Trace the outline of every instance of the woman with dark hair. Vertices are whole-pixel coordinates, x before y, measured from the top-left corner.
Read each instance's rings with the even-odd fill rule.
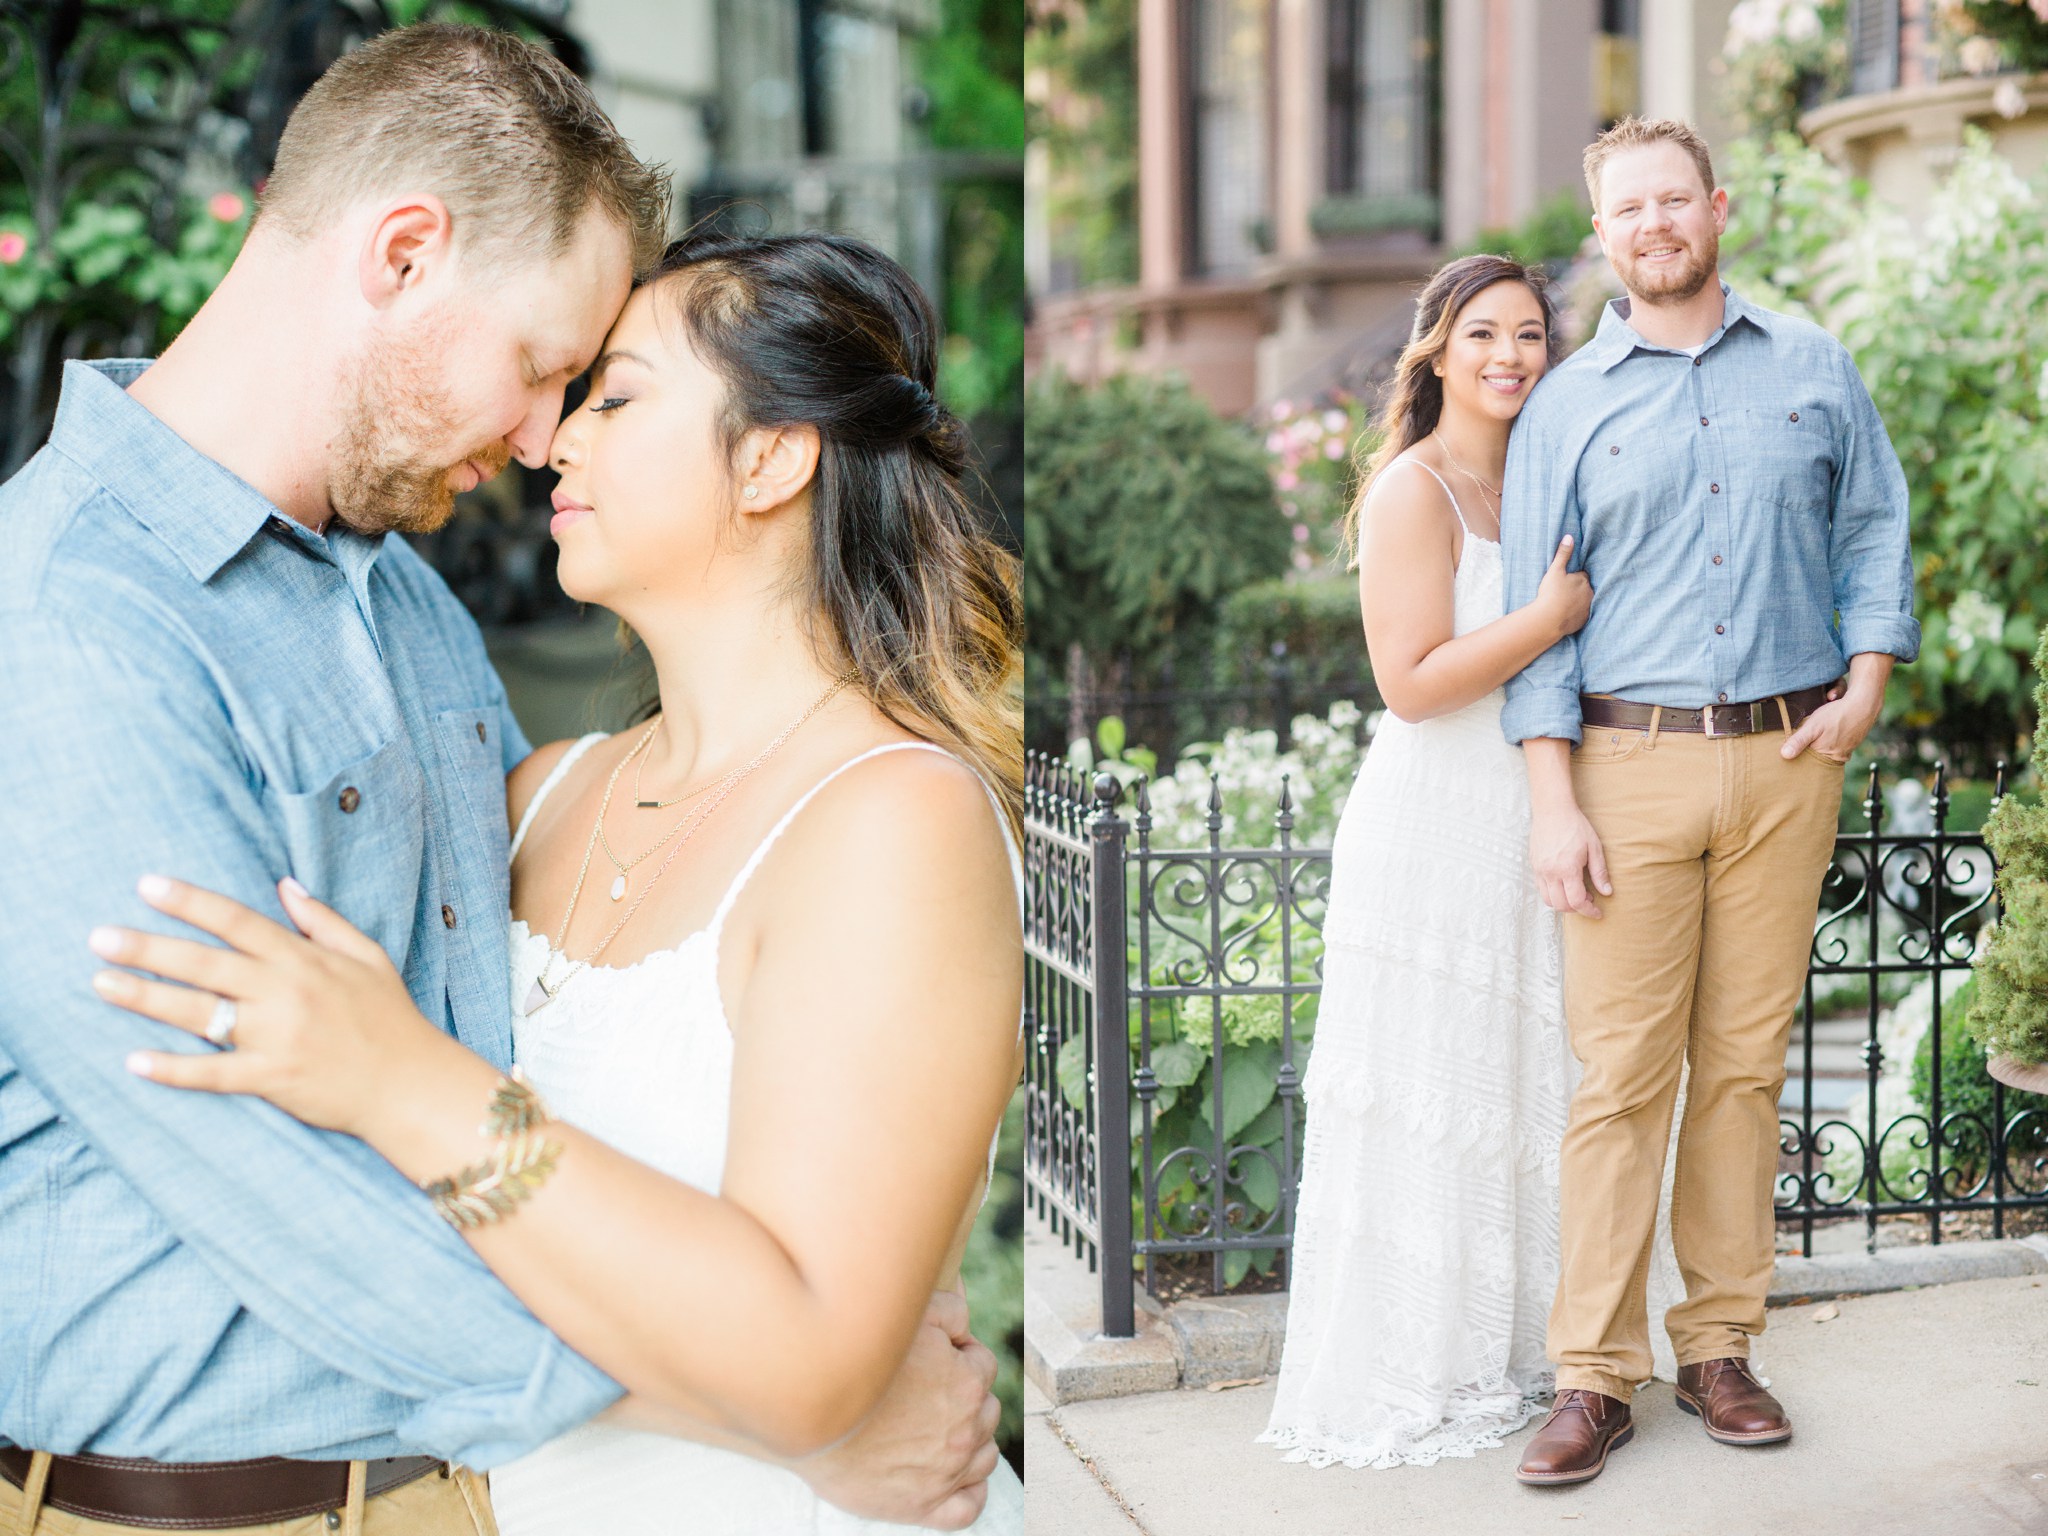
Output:
[[[1557,322],[1541,269],[1478,254],[1446,264],[1426,285],[1381,417],[1382,445],[1345,530],[1358,567],[1371,671],[1387,705],[1336,833],[1326,920],[1324,990],[1304,1092],[1308,1106],[1284,1358],[1267,1440],[1310,1464],[1384,1467],[1473,1454],[1523,1425],[1551,1387],[1544,1332],[1557,1269],[1557,1164],[1573,1074],[1564,1031],[1556,918],[1542,904],[1528,864],[1529,793],[1523,764],[1498,727],[1506,680],[1587,620],[1593,593],[1564,539],[1532,603],[1503,613],[1499,510],[1509,434],[1532,389],[1558,356]]]
[[[288,879],[280,889],[303,938],[224,898],[172,884],[151,899],[230,948],[127,935],[126,963],[203,991],[121,977],[104,994],[136,1011],[206,1036],[229,998],[232,1051],[142,1056],[133,1068],[172,1086],[261,1095],[305,1121],[359,1135],[422,1187],[512,1290],[561,1337],[629,1389],[628,1421],[591,1424],[492,1474],[504,1536],[838,1532],[880,1528],[833,1509],[785,1466],[650,1430],[804,1456],[845,1437],[886,1391],[935,1289],[956,1288],[997,1125],[1019,1071],[1021,718],[1015,562],[985,535],[964,492],[964,430],[934,399],[938,326],[929,302],[899,266],[861,241],[810,235],[681,243],[629,300],[552,448],[560,580],[572,596],[610,608],[644,641],[656,671],[659,706],[633,729],[540,748],[509,776],[515,1077],[508,1079],[421,1017],[384,951]],[[974,1531],[1021,1530],[1022,1486],[1002,1465]]]

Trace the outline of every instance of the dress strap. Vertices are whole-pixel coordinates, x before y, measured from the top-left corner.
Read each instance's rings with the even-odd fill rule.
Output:
[[[581,737],[565,752],[542,782],[527,805],[511,844],[510,858],[516,860],[525,836],[541,804],[563,778],[574,763],[596,742],[606,739],[606,733],[598,732]]]
[[[1471,529],[1462,514],[1462,510],[1455,493],[1443,476],[1427,464],[1413,458],[1398,461],[1422,469],[1436,479],[1450,501],[1456,518],[1467,535],[1471,535]]]
[[[722,897],[708,926],[711,932],[717,934],[745,885],[774,844],[809,802],[837,777],[862,762],[885,753],[902,750],[921,750],[934,752],[962,762],[958,755],[934,744],[920,741],[886,743],[867,750],[841,764],[816,783],[789,808],[747,859]],[[990,786],[976,774],[1004,830],[1005,846],[1010,858],[1014,884],[1021,910],[1023,898],[1023,866],[998,800]]]

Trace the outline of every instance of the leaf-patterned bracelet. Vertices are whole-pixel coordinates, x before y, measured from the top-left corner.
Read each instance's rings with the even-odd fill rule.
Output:
[[[489,1157],[454,1174],[419,1185],[431,1198],[438,1213],[459,1230],[489,1224],[510,1215],[518,1204],[531,1196],[553,1172],[562,1149],[541,1131],[551,1118],[541,1099],[515,1068],[512,1076],[500,1078],[480,1133],[496,1139]]]

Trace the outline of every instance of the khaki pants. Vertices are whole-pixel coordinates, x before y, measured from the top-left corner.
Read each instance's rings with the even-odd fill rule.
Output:
[[[458,1466],[447,1475],[431,1473],[374,1498],[363,1498],[361,1463],[354,1463],[348,1501],[333,1517],[322,1513],[263,1525],[219,1528],[236,1536],[329,1536],[338,1531],[345,1536],[498,1536],[483,1476]],[[18,1489],[0,1478],[0,1536],[134,1536],[139,1527],[104,1522],[59,1511],[42,1504],[43,1459],[39,1456],[31,1469],[26,1488]]]
[[[1664,1318],[1680,1365],[1749,1353],[1749,1340],[1761,1331],[1774,1257],[1773,1191],[1779,1143],[1778,1105],[1790,1028],[1803,988],[1818,901],[1836,835],[1844,767],[1810,751],[1787,763],[1780,730],[1727,738],[1590,726],[1571,763],[1576,799],[1603,843],[1614,894],[1594,897],[1603,918],[1563,917],[1565,1006],[1573,1051],[1584,1067],[1561,1148],[1561,1272],[1547,1338],[1559,1388],[1586,1388],[1623,1400],[1652,1372],[1645,1289],[1673,1108],[1683,1059],[1692,1069],[1673,1176],[1671,1232],[1687,1298]]]

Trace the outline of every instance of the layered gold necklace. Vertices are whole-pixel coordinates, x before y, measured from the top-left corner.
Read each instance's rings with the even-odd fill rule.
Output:
[[[524,1001],[524,1013],[531,1015],[553,1000],[571,977],[595,962],[639,909],[656,884],[690,840],[737,786],[773,756],[803,724],[818,713],[838,693],[857,680],[858,673],[850,670],[835,678],[831,686],[757,755],[705,789],[681,796],[666,805],[708,794],[707,801],[676,824],[652,846],[624,862],[612,850],[603,827],[619,777],[625,767],[645,750],[662,721],[658,715],[611,771],[568,904],[550,944],[547,957]],[[671,842],[675,844],[623,913],[587,955],[570,963],[558,978],[553,976],[557,960],[568,960],[563,945],[597,848],[602,846],[617,871],[609,893],[615,903],[626,896],[629,872]]]

